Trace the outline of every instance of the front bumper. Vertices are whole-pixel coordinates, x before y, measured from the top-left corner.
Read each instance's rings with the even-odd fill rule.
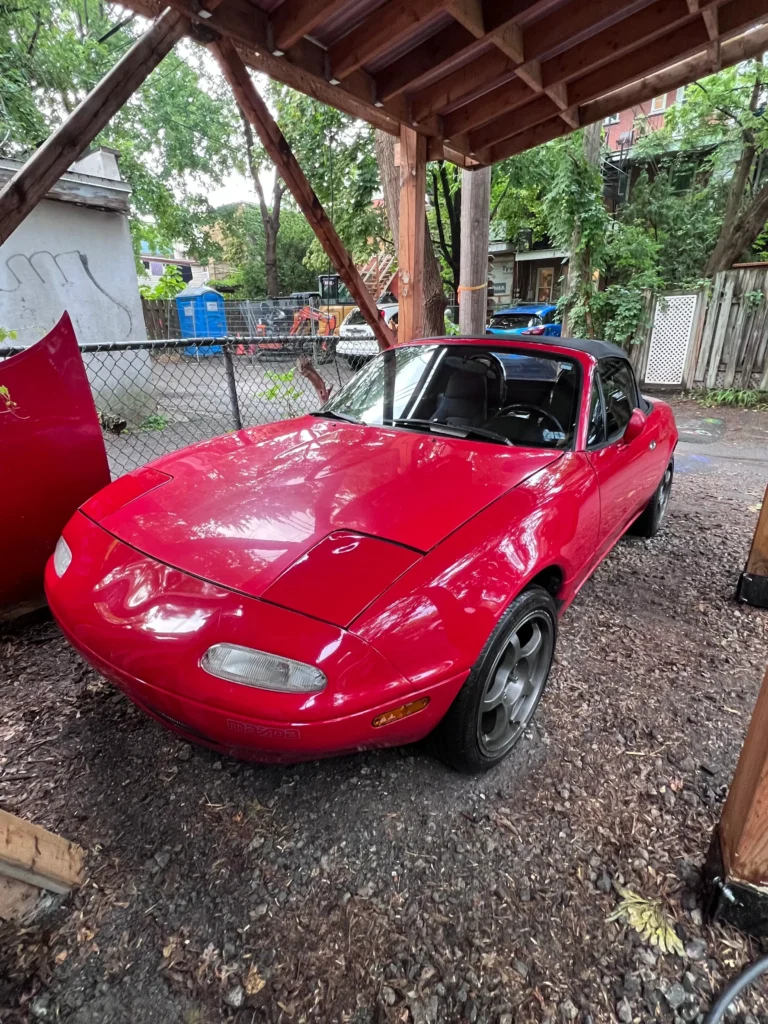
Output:
[[[51,610],[69,641],[90,663],[147,713],[187,738],[237,756],[286,761],[320,757],[369,747],[405,744],[421,738],[442,718],[463,680],[444,680],[433,686],[414,686],[371,646],[346,630],[204,581],[163,564],[126,545],[78,512],[63,531],[72,553],[72,563],[60,578],[49,560],[44,581]],[[324,691],[312,694],[285,694],[239,685],[210,676],[199,663],[207,648],[218,642],[237,643],[320,667],[329,681]],[[377,715],[423,695],[431,698],[426,710],[380,729],[371,724]]]

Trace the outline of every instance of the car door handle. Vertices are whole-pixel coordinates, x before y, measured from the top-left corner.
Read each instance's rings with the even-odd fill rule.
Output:
[[[656,440],[652,440],[649,444],[649,448],[652,450],[656,449],[657,444]]]

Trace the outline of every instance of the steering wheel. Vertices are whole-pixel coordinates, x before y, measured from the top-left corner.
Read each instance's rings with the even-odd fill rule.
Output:
[[[533,413],[540,419],[548,419],[552,425],[553,423],[558,433],[566,434],[560,421],[551,413],[537,406],[521,403],[514,404],[504,407],[499,410],[497,415],[502,415],[517,410],[525,410]]]

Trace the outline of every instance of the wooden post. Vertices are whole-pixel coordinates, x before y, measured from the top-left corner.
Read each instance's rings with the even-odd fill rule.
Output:
[[[461,335],[482,337],[485,332],[487,309],[488,253],[489,231],[491,167],[462,171],[460,279],[459,294],[459,326]]]
[[[80,847],[55,834],[0,809],[0,875],[59,893],[65,893],[82,882],[85,853]]]
[[[759,936],[768,936],[768,672],[766,672],[723,811],[721,821],[710,848],[705,874],[710,887],[710,913],[714,919],[727,922]]]
[[[409,127],[402,126],[400,136],[400,156],[399,160],[400,182],[399,205],[399,280],[398,337],[400,341],[407,342],[424,335],[424,272],[426,165],[427,147],[426,138]]]
[[[114,115],[163,59],[189,27],[189,21],[184,16],[167,8],[145,34],[141,36],[50,137],[34,153],[0,191],[0,244],[4,243],[40,200],[45,196],[74,161],[81,155]]]
[[[278,173],[288,187],[297,203],[373,331],[380,348],[384,350],[395,344],[395,339],[382,317],[351,256],[340,239],[278,126],[256,89],[248,71],[233,43],[228,39],[222,38],[209,46],[216,57],[242,111],[254,128]]]
[[[740,578],[737,590],[737,598],[741,601],[757,607],[768,608],[768,487],[763,498],[762,506],[745,569]]]

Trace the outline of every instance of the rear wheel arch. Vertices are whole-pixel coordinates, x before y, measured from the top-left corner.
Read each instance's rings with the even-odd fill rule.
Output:
[[[554,600],[559,604],[561,600],[561,596],[564,579],[564,572],[558,565],[552,564],[538,572],[527,581],[521,592],[522,592],[533,586],[539,586],[551,594]]]

